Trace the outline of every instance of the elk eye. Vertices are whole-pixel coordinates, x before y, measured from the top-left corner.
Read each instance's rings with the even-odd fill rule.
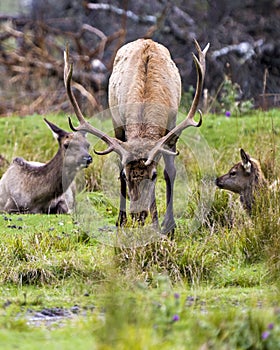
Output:
[[[232,171],[231,173],[230,171],[230,176],[233,177],[236,175],[236,171]]]
[[[126,174],[125,170],[122,170],[121,172],[121,176],[125,181],[126,179]]]

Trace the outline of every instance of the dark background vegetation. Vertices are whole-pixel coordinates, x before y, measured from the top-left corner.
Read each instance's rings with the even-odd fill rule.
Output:
[[[107,85],[116,51],[123,44],[141,37],[149,37],[167,46],[180,71],[185,92],[191,96],[196,78],[191,53],[194,49],[193,37],[204,47],[209,41],[211,46],[208,56],[208,64],[205,85],[208,91],[208,111],[221,112],[216,102],[222,102],[224,82],[229,80],[235,90],[234,102],[250,100],[255,107],[279,106],[280,72],[280,0],[223,0],[187,0],[168,1],[160,0],[140,1],[38,0],[30,0],[23,14],[20,10],[17,14],[0,11],[0,115],[6,115],[14,113],[24,114],[54,112],[71,110],[66,98],[63,85],[63,53],[66,43],[70,44],[74,67],[75,90],[85,112],[90,115],[107,107]]]

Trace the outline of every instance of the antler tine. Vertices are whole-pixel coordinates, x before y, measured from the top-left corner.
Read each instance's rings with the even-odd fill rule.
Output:
[[[68,97],[74,109],[76,115],[80,123],[80,124],[84,124],[86,122],[75,97],[72,91],[71,86],[71,82],[73,70],[73,64],[69,62],[69,47],[67,44],[65,52],[64,53],[64,82],[66,89]]]
[[[127,151],[122,147],[121,142],[115,138],[111,137],[105,133],[98,129],[94,127],[89,123],[85,119],[82,113],[75,97],[72,91],[71,86],[71,82],[73,69],[73,65],[69,63],[69,48],[67,44],[64,54],[64,82],[66,89],[68,97],[74,109],[76,115],[80,124],[77,128],[74,127],[70,117],[68,117],[70,128],[74,131],[82,131],[90,133],[96,136],[106,142],[108,146],[106,150],[98,152],[99,151],[95,151],[96,154],[104,155],[114,151],[120,155],[123,162],[127,156]]]
[[[202,113],[199,109],[200,118],[198,122],[195,122],[194,117],[195,113],[196,113],[203,86],[204,79],[206,67],[205,58],[210,45],[209,42],[206,46],[203,51],[196,40],[194,40],[196,48],[198,52],[198,58],[192,53],[193,58],[196,68],[197,73],[197,77],[196,92],[189,111],[186,118],[173,129],[165,136],[160,139],[155,146],[150,152],[149,156],[145,164],[147,165],[151,164],[151,163],[160,152],[164,152],[164,145],[168,144],[173,138],[174,140],[171,144],[175,144],[180,135],[185,128],[192,126],[197,127],[201,126],[202,122]],[[175,151],[173,155],[176,155]]]

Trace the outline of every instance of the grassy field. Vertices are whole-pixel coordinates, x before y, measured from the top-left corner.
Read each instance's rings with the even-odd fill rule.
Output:
[[[152,349],[187,349],[194,350],[275,349],[279,348],[280,330],[280,298],[278,278],[280,270],[279,203],[277,198],[263,198],[258,205],[259,216],[248,219],[238,204],[238,198],[215,188],[214,179],[225,172],[239,160],[239,147],[243,148],[253,157],[260,160],[264,172],[269,181],[274,181],[279,173],[280,157],[280,119],[278,109],[267,112],[255,111],[243,116],[234,115],[230,117],[206,115],[200,129],[186,129],[177,145],[180,153],[176,160],[178,174],[175,191],[175,211],[177,226],[174,239],[150,239],[148,230],[134,231],[138,239],[134,241],[122,236],[121,244],[115,240],[117,234],[114,224],[117,217],[118,195],[118,177],[115,157],[111,155],[100,157],[92,152],[93,163],[78,180],[88,189],[78,197],[78,212],[74,215],[0,215],[0,306],[0,348],[7,349]],[[0,118],[0,154],[9,162],[17,155],[30,160],[45,161],[53,156],[57,148],[56,142],[40,116]],[[164,184],[161,163],[156,194],[161,219],[164,212]],[[112,133],[111,121],[95,118],[91,123]],[[68,130],[66,116],[50,115],[49,120]],[[92,146],[101,149],[103,144],[89,137]],[[3,161],[2,174],[8,164]]]

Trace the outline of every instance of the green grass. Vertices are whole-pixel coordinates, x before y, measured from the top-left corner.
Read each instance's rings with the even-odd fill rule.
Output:
[[[8,0],[10,1],[1,2],[0,7],[0,12],[6,14],[4,13],[11,15],[18,13],[27,12],[27,10],[26,8],[22,6],[22,4],[20,0]]]
[[[178,174],[175,189],[175,211],[177,226],[173,242],[167,239],[139,242],[151,233],[147,230],[128,230],[123,233],[121,245],[114,246],[117,231],[114,227],[118,211],[118,176],[115,157],[111,155],[101,157],[93,154],[93,163],[85,172],[85,185],[87,189],[78,199],[79,209],[77,215],[0,215],[0,347],[4,349],[118,349],[225,349],[277,349],[280,335],[280,299],[278,278],[280,269],[279,202],[277,197],[261,196],[256,215],[251,221],[239,207],[237,198],[215,188],[213,180],[239,160],[239,147],[243,148],[260,161],[268,181],[273,181],[279,173],[279,146],[280,120],[277,109],[267,112],[255,111],[245,116],[205,116],[201,129],[188,128],[177,143],[180,154],[176,161]],[[0,154],[10,162],[14,156],[22,156],[28,160],[47,161],[54,155],[58,146],[39,115],[24,118],[12,117],[0,119]],[[62,321],[34,323],[31,316],[45,308],[59,308],[68,311],[77,306],[80,312]],[[161,219],[164,212],[164,194],[163,165],[160,164],[157,191],[158,207]],[[65,116],[52,115],[47,118],[64,129],[69,130]],[[93,119],[95,126],[112,132],[110,120]],[[93,147],[102,149],[103,145],[93,137],[88,137]],[[131,240],[131,234],[139,236],[136,241]],[[0,171],[5,172],[6,165]]]

